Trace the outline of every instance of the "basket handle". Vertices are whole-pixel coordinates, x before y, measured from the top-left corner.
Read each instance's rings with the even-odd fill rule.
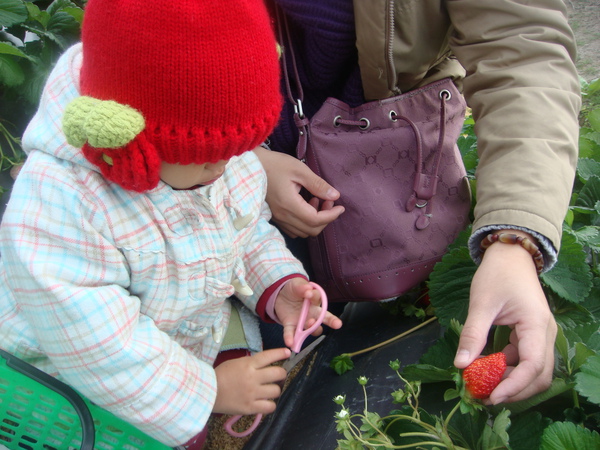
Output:
[[[0,354],[6,361],[7,366],[49,388],[65,398],[72,405],[79,417],[82,429],[82,439],[81,450],[93,450],[95,442],[95,428],[92,416],[87,405],[79,394],[71,387],[11,354],[1,349]]]

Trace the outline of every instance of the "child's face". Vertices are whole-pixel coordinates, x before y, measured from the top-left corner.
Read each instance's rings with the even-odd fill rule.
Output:
[[[200,185],[207,185],[212,183],[218,179],[224,172],[228,160],[222,160],[215,163],[195,164],[181,165],[162,162],[161,165],[160,177],[162,181],[176,189],[188,189]]]

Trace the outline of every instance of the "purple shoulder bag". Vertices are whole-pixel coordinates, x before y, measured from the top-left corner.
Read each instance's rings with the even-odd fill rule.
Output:
[[[440,261],[448,246],[468,224],[471,197],[465,168],[456,144],[465,117],[465,101],[451,80],[444,79],[395,97],[369,102],[354,108],[334,98],[328,98],[310,121],[301,111],[302,90],[295,73],[300,100],[294,99],[288,86],[291,101],[296,105],[295,121],[300,133],[297,154],[314,172],[341,192],[338,204],[345,206],[345,212],[314,238],[309,238],[309,250],[316,282],[323,287],[331,301],[376,301],[397,297],[427,279],[436,262]]]

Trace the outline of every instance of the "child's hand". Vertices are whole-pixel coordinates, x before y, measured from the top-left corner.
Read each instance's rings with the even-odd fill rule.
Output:
[[[292,347],[294,334],[305,297],[311,301],[311,306],[305,323],[303,329],[311,327],[315,322],[321,310],[321,300],[319,291],[315,289],[304,278],[294,278],[287,283],[280,291],[276,300],[275,307],[275,312],[284,329],[283,335],[286,346]],[[322,323],[334,329],[339,329],[342,325],[342,321],[336,316],[327,311]],[[322,327],[318,327],[312,335],[317,336],[322,333]]]
[[[272,413],[276,406],[274,399],[279,397],[281,393],[281,387],[277,383],[285,380],[287,373],[281,366],[271,366],[275,362],[289,358],[292,352],[286,348],[278,348],[257,353],[251,356],[234,359],[226,361],[215,368],[217,379],[217,395],[213,412],[225,414],[236,414],[247,415],[260,413],[265,414]]]

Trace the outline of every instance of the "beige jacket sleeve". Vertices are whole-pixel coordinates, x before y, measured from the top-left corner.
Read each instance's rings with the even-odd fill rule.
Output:
[[[578,114],[580,106],[579,79],[574,65],[575,51],[574,37],[568,25],[563,2],[559,0],[512,1],[508,0],[447,0],[446,5],[454,30],[449,41],[451,49],[466,70],[463,86],[465,97],[474,114],[480,161],[477,171],[477,202],[475,213],[474,230],[490,225],[509,225],[528,228],[547,237],[559,249],[563,222],[570,199],[578,153]]]
[[[522,227],[546,237],[557,251],[560,247],[562,223],[568,207],[577,159],[578,143],[578,115],[580,104],[579,79],[574,65],[575,53],[574,37],[567,21],[563,0],[354,0],[358,52],[366,99],[386,98],[445,77],[451,77],[462,89],[475,118],[480,160],[477,173],[477,205],[475,211],[474,233],[485,227],[501,226]],[[393,23],[393,49],[387,44]]]

